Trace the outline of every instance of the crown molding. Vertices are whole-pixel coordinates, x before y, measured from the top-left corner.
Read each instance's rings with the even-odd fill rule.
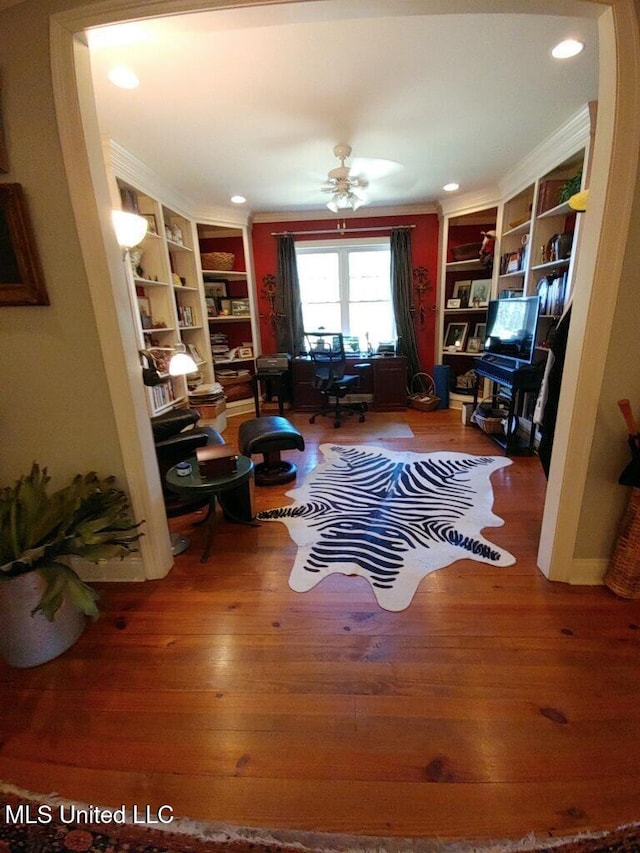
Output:
[[[500,192],[497,186],[480,190],[475,192],[462,195],[457,195],[448,196],[439,200],[438,206],[440,215],[451,217],[476,212],[491,207],[496,207],[500,204],[501,200]]]
[[[354,212],[347,212],[344,216],[330,212],[324,207],[314,210],[275,212],[260,212],[253,215],[252,223],[271,223],[297,221],[314,221],[325,220],[331,222],[344,219],[348,222],[357,219],[366,219],[380,217],[403,216],[411,216],[438,213],[437,205],[433,203],[414,205],[373,206],[361,208]]]
[[[147,194],[186,218],[209,224],[233,227],[246,227],[249,215],[238,211],[239,215],[234,215],[237,211],[213,206],[199,205],[168,182],[114,139],[108,139],[107,144],[112,170],[119,178],[132,184],[138,189]]]
[[[589,105],[587,104],[582,108],[522,159],[515,167],[505,174],[499,183],[500,194],[505,199],[515,195],[528,186],[534,183],[536,179],[557,167],[559,163],[572,157],[589,144],[591,126]]]

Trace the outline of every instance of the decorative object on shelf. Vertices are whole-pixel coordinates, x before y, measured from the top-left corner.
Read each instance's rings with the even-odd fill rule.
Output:
[[[468,327],[468,323],[450,323],[447,327],[444,340],[444,348],[449,350],[458,352],[464,350],[464,343]]]
[[[235,317],[250,317],[250,300],[247,298],[231,299],[231,315]]]
[[[418,312],[421,328],[425,325],[426,311],[423,299],[424,293],[429,292],[432,288],[429,271],[424,265],[413,269],[412,274],[414,285],[414,289],[418,296]]]
[[[481,242],[476,242],[474,243],[464,244],[457,246],[452,246],[451,250],[453,261],[456,262],[479,259],[479,255],[482,244]]]
[[[151,311],[151,300],[147,297],[138,296],[137,299],[140,319],[142,330],[154,328],[154,323]]]
[[[263,277],[263,287],[262,296],[266,299],[269,306],[269,311],[267,318],[274,332],[277,326],[284,320],[286,315],[284,313],[276,311],[277,289],[276,275],[268,274]]]
[[[479,338],[483,341],[483,345],[486,337],[486,323],[476,323],[474,331],[473,336]]]
[[[483,341],[480,337],[474,336],[470,337],[467,343],[467,352],[472,353],[479,353],[483,351]]]
[[[469,305],[469,298],[471,287],[471,283],[470,279],[465,281],[459,281],[454,284],[453,294],[453,298],[460,299],[460,308],[467,308]]]
[[[173,223],[171,227],[171,238],[172,242],[182,245],[184,240],[182,230],[177,223]]]
[[[140,536],[139,525],[132,520],[126,495],[115,484],[115,477],[99,478],[95,472],[76,476],[69,485],[51,494],[46,490],[50,479],[46,470],[34,464],[29,475],[22,476],[13,486],[0,490],[0,649],[8,664],[19,667],[40,665],[65,651],[78,639],[84,628],[84,615],[97,617],[96,593],[82,581],[67,561],[76,556],[95,563],[118,557],[122,558],[136,550],[135,545]]]
[[[451,298],[447,300],[446,305],[447,309],[459,309],[462,307],[460,298]]]
[[[154,236],[158,236],[158,231],[157,222],[156,218],[154,214],[140,214],[147,222],[147,233]]]
[[[568,199],[568,203],[571,209],[577,212],[585,212],[588,206],[589,190],[587,189],[577,193]]]
[[[488,305],[489,298],[491,290],[491,280],[489,279],[472,280],[469,298],[470,304],[474,307],[483,307]]]
[[[481,234],[483,239],[480,247],[479,256],[482,266],[490,272],[493,268],[494,253],[496,238],[496,231],[492,229],[487,231],[482,231]]]
[[[574,176],[566,181],[559,190],[558,201],[560,204],[568,201],[573,196],[580,191],[582,180],[582,169],[580,169]]]
[[[226,252],[209,252],[205,253],[201,253],[201,261],[203,270],[208,270],[231,271],[233,268],[235,260],[235,254]]]
[[[141,264],[142,258],[144,253],[142,249],[137,248],[133,248],[128,251],[129,259],[131,264],[133,275],[137,278],[145,278],[144,270]]]
[[[0,306],[50,305],[29,216],[25,197],[21,185],[16,183],[0,184]]]

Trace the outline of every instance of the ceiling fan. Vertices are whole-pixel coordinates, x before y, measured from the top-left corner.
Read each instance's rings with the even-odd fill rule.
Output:
[[[352,148],[348,144],[340,143],[335,146],[333,150],[334,154],[339,161],[341,165],[329,171],[327,180],[321,187],[322,191],[332,194],[327,206],[331,211],[336,213],[340,210],[351,209],[355,211],[368,200],[362,190],[367,187],[369,181],[362,175],[352,174],[351,167],[345,165],[345,160],[351,156]]]

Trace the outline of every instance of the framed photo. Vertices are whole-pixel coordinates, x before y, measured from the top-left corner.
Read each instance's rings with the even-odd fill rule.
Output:
[[[207,309],[207,317],[216,317],[218,314],[217,300],[214,297],[208,296],[205,297],[205,301]]]
[[[17,306],[50,305],[29,216],[25,197],[21,185],[14,183],[0,184],[0,306]]]
[[[201,363],[203,360],[198,350],[196,345],[192,344],[188,344],[187,347],[190,354],[196,363]]]
[[[515,252],[510,254],[507,260],[506,273],[520,271],[521,257],[519,252]]]
[[[142,329],[149,329],[153,327],[153,323],[151,311],[151,304],[149,298],[140,296],[137,297],[140,318]]]
[[[450,323],[447,327],[444,342],[444,349],[454,349],[461,352],[464,348],[464,343],[468,327],[468,323]]]
[[[479,338],[483,343],[486,339],[486,323],[477,323],[474,330],[473,337]]]
[[[457,309],[461,308],[461,298],[451,298],[447,300],[446,309]]]
[[[469,338],[467,345],[467,352],[472,353],[479,353],[483,351],[483,342],[481,338],[473,336]]]
[[[252,347],[238,347],[237,358],[253,358],[253,351]]]
[[[205,277],[205,292],[207,296],[213,297],[218,299],[227,297],[227,285],[226,281],[207,281]]]
[[[489,301],[491,285],[491,279],[482,279],[480,280],[472,281],[469,297],[469,305],[473,307],[478,307],[487,306]]]
[[[250,304],[249,299],[231,299],[231,312],[232,316],[250,316]]]
[[[467,280],[463,281],[459,281],[454,284],[453,297],[460,299],[460,307],[467,308],[470,303],[471,280]]]
[[[220,315],[227,316],[231,316],[232,312],[231,310],[232,300],[223,297],[220,301],[220,306],[219,311]]]
[[[157,236],[159,234],[157,226],[157,222],[156,218],[154,214],[140,214],[147,222],[147,233]]]

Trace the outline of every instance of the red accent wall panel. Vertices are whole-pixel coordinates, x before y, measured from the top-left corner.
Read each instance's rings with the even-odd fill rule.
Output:
[[[390,216],[370,217],[347,220],[347,227],[360,228],[399,225],[416,225],[411,231],[412,267],[425,266],[429,272],[432,289],[424,294],[424,325],[421,324],[419,310],[414,313],[414,323],[421,366],[424,371],[431,373],[433,368],[435,325],[435,305],[437,285],[439,220],[436,214],[422,214],[409,216]],[[252,240],[260,319],[260,328],[263,353],[275,352],[275,338],[268,318],[269,308],[263,293],[263,276],[276,274],[276,239],[271,232],[300,231],[309,231],[332,228],[333,223],[325,219],[281,222],[255,223],[252,228]],[[296,235],[296,241],[325,239],[334,240],[379,236],[382,232],[362,232],[356,235],[347,233],[342,238],[336,228],[336,234],[303,236]],[[418,309],[418,294],[413,290],[413,303]]]

